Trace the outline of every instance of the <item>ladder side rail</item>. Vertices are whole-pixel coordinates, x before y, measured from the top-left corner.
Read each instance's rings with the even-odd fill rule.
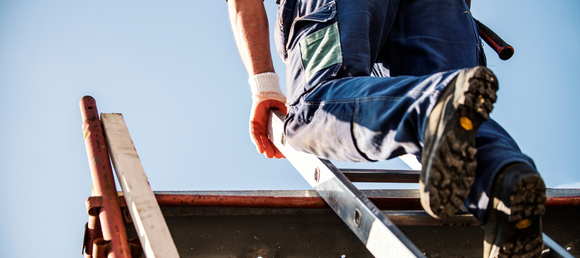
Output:
[[[549,237],[544,233],[542,233],[544,244],[544,246],[549,248],[549,257],[573,258],[575,256],[573,256],[557,243]]]
[[[170,258],[179,257],[178,252],[155,196],[149,184],[145,173],[122,115],[117,113],[102,113],[101,118],[107,139],[107,143],[109,147],[110,156],[125,199],[145,254],[147,258],[160,257],[165,257]]]
[[[269,138],[306,180],[318,193],[355,234],[375,257],[425,257],[421,251],[359,190],[329,161],[317,158],[313,155],[294,150],[290,145],[285,143],[283,132],[283,114],[277,110],[270,110],[268,132]]]
[[[422,169],[422,165],[419,161],[417,157],[417,156],[410,154],[405,154],[398,157],[400,159],[405,163],[413,170],[421,171]]]

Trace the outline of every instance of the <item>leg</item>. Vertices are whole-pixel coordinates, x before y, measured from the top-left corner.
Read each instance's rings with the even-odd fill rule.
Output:
[[[453,214],[460,209],[474,182],[477,164],[476,157],[476,135],[481,124],[487,120],[495,102],[498,87],[497,80],[491,71],[484,67],[477,67],[472,69],[467,69],[460,72],[442,93],[429,117],[425,134],[425,140],[422,157],[423,167],[420,180],[421,203],[425,210],[435,218],[445,218]]]
[[[523,163],[535,169],[534,161],[526,155],[522,153],[514,140],[498,123],[493,120],[489,120],[480,127],[476,141],[476,145],[478,150],[477,157],[478,166],[477,168],[475,182],[469,195],[465,202],[465,206],[481,221],[484,221],[492,189],[493,181],[499,171],[504,167],[512,163]]]
[[[392,78],[368,77],[345,78],[322,83],[315,89],[301,97],[296,105],[290,106],[285,125],[286,140],[296,149],[315,154],[322,158],[345,161],[369,161],[384,160],[408,153],[420,155],[423,144],[423,132],[428,116],[424,114],[432,109],[441,91],[456,75],[458,71],[438,73],[430,76],[401,76]]]
[[[456,69],[471,67],[485,63],[479,38],[468,9],[462,1],[447,2],[402,0],[385,2],[363,1],[309,1],[282,6],[281,17],[283,28],[278,44],[288,65],[287,90],[291,106],[286,121],[287,140],[296,148],[325,158],[354,161],[369,161],[386,159],[406,153],[420,155],[423,147],[425,125],[439,94],[457,73]],[[476,172],[475,189],[490,189],[494,176],[501,167],[505,157],[495,156],[480,143],[489,122],[483,124],[476,137],[479,164],[484,164]],[[498,126],[490,127],[492,142],[512,138]],[[517,159],[523,156],[515,144],[505,146],[510,159]],[[466,204],[477,207],[486,207],[487,199],[478,197],[467,199]],[[398,76],[394,78],[370,78],[371,71],[374,76]],[[485,190],[474,190],[474,195]],[[415,77],[399,77],[411,74]],[[432,73],[450,70],[440,74]]]
[[[444,3],[437,1],[406,1],[394,1],[320,1],[303,2],[299,5],[282,6],[283,13],[292,13],[294,20],[287,36],[277,37],[288,40],[283,46],[288,65],[288,93],[291,105],[286,123],[287,138],[295,148],[312,153],[324,158],[354,161],[366,161],[383,160],[407,153],[421,155],[427,119],[441,91],[457,73],[451,68],[463,68],[481,62],[479,40],[473,26],[473,20],[464,2],[460,0]],[[438,216],[447,216],[453,213],[464,200],[471,186],[472,180],[461,186],[462,191],[454,191],[448,196],[444,190],[438,191],[444,196],[435,198],[435,206],[445,206],[430,214]],[[379,61],[391,69],[390,74],[399,76],[390,78],[368,77]],[[454,167],[452,173],[443,173],[444,178],[455,174],[454,170],[468,170],[460,175],[472,178],[475,172],[472,165],[460,168]],[[431,146],[429,155],[440,153],[440,145]],[[429,179],[431,167],[429,162],[422,181]],[[458,139],[474,146],[473,135],[467,139]],[[437,195],[433,187],[427,187],[430,194]],[[444,13],[448,15],[434,17],[433,13]],[[402,77],[406,74],[424,77]],[[435,72],[449,70],[441,75]],[[425,205],[429,212],[432,205]],[[439,22],[443,26],[433,26]],[[454,199],[453,205],[448,201]]]
[[[468,7],[463,0],[444,1],[436,0],[402,0],[399,6],[399,14],[396,18],[389,37],[376,62],[388,70],[389,76],[410,75],[422,76],[442,71],[470,68],[477,66],[485,66],[486,61],[478,31]]]
[[[541,257],[543,247],[541,218],[545,211],[544,204],[546,200],[546,189],[543,181],[537,170],[526,163],[512,163],[503,167],[494,180],[490,201],[484,222],[485,235],[484,240],[484,257]]]
[[[318,144],[308,143],[303,139],[297,140],[298,147],[304,145],[304,149],[322,157],[341,160],[362,161],[383,160],[407,153],[420,155],[423,143],[425,123],[439,93],[451,79],[449,75],[459,68],[474,67],[480,61],[479,40],[474,32],[472,19],[467,7],[462,0],[448,2],[434,1],[408,1],[390,0],[340,1],[324,0],[299,2],[287,0],[279,8],[279,23],[283,25],[276,38],[279,51],[287,63],[287,93],[291,106],[288,124],[287,138],[298,137],[311,138],[302,135],[312,134],[312,140],[316,140]],[[345,110],[335,108],[341,112],[323,120],[333,119],[347,123],[338,128],[346,130],[340,137],[328,136],[328,143],[321,143],[325,139],[313,128],[321,128],[320,121],[307,127],[313,120],[318,106],[324,104],[326,111],[348,101],[357,102]],[[443,71],[450,71],[443,75],[433,77],[423,82],[412,79],[372,78],[371,73],[376,75],[377,63],[397,67],[394,75],[426,76]],[[435,23],[457,24],[443,28],[447,37],[420,44],[430,38],[435,39],[441,33],[432,28]],[[342,149],[348,154],[328,154],[329,149]],[[353,142],[347,147],[333,148],[334,143]],[[403,25],[415,28],[409,31],[402,31]],[[411,59],[413,65],[421,69],[412,69],[408,63]],[[415,46],[396,45],[403,41]],[[452,62],[451,58],[460,58],[463,62]],[[432,15],[447,12],[453,13],[449,15]],[[445,50],[450,53],[437,53]]]
[[[463,5],[463,1],[459,1],[442,4],[438,4],[431,1],[401,1],[398,12],[405,14],[397,16],[387,45],[380,53],[373,71],[374,75],[421,75],[433,72],[472,67],[479,65],[485,66],[485,57],[476,27],[467,7]],[[482,222],[487,208],[493,181],[499,171],[508,164],[515,162],[525,163],[534,168],[533,161],[522,153],[515,142],[504,129],[494,121],[489,121],[482,124],[476,136],[477,160],[477,169],[473,186],[465,204]],[[436,26],[416,26],[417,21],[426,24],[436,24]],[[436,14],[445,13],[444,17],[432,14]]]

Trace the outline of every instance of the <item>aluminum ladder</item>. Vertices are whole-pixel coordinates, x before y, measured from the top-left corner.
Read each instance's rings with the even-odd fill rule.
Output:
[[[269,138],[288,160],[346,224],[375,257],[425,257],[418,247],[414,244],[388,219],[386,215],[371,202],[352,182],[384,182],[415,183],[419,181],[420,171],[416,170],[341,170],[335,167],[330,161],[318,158],[314,155],[296,151],[286,142],[284,134],[284,115],[278,110],[270,110],[268,132]],[[543,235],[545,257],[574,257],[544,233]]]

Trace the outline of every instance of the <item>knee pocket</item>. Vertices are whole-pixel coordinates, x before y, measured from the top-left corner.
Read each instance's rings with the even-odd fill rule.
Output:
[[[354,162],[369,161],[361,155],[354,144],[352,134],[352,113],[348,112],[348,105],[342,105],[338,108],[333,108],[332,104],[308,105],[302,103],[292,107],[285,121],[285,132],[286,140],[295,150],[310,153],[320,158],[343,161]]]

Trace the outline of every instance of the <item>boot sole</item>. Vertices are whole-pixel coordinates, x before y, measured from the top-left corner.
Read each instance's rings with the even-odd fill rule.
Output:
[[[500,211],[496,211],[497,223],[498,227],[496,232],[494,248],[499,248],[499,258],[516,257],[541,257],[543,246],[541,217],[545,212],[544,204],[546,200],[545,185],[543,181],[539,175],[531,175],[523,178],[511,189],[509,199],[509,215]]]
[[[467,91],[463,92],[464,98],[459,105],[449,102],[445,103],[439,123],[446,123],[440,138],[434,137],[430,143],[426,142],[426,146],[431,148],[423,152],[422,160],[426,162],[423,169],[420,183],[421,187],[421,201],[424,208],[431,216],[441,219],[445,219],[459,210],[468,195],[474,180],[477,165],[476,158],[475,138],[477,131],[482,123],[489,119],[489,115],[497,98],[496,93],[498,86],[496,77],[490,70],[484,67],[479,67],[466,72],[471,73],[464,76],[464,82],[453,82],[468,84]],[[440,96],[444,98],[452,93],[444,91]],[[450,91],[458,87],[465,88],[456,84]],[[445,116],[452,117],[445,122]]]

